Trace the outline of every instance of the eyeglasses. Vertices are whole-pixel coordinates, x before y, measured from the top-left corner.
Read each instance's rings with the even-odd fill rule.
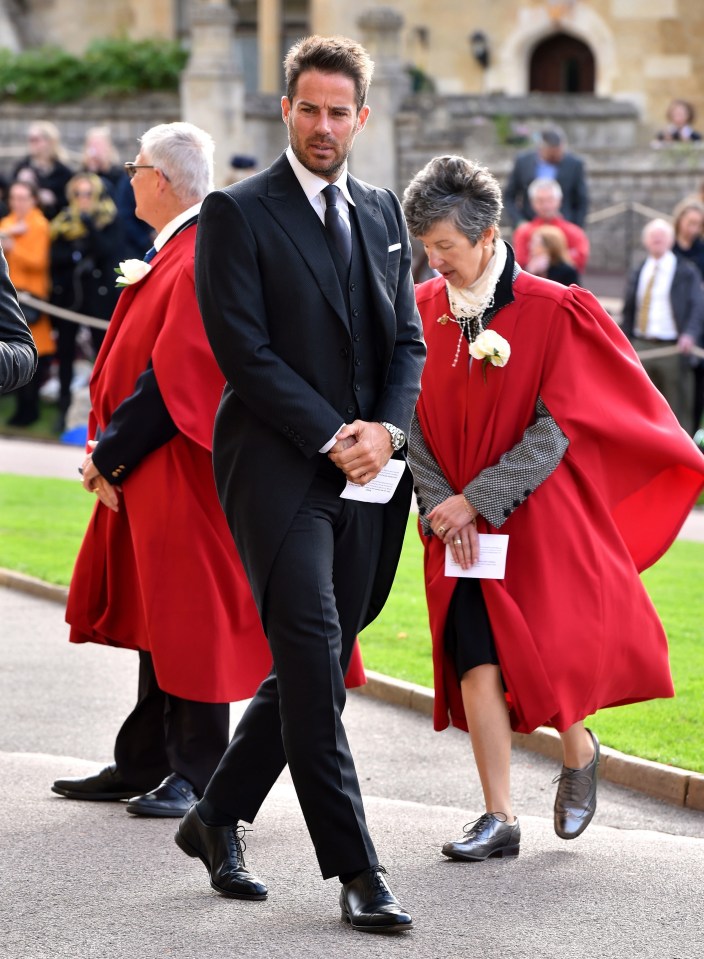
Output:
[[[165,179],[170,182],[169,176],[160,168],[154,165],[138,164],[129,161],[124,163],[124,168],[130,180],[132,180],[136,174],[137,170],[142,169],[152,169],[160,171]]]

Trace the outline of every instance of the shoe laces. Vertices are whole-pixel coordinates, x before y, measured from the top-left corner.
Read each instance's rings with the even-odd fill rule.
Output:
[[[579,787],[591,786],[592,780],[591,776],[585,773],[585,769],[574,769],[563,767],[563,771],[552,779],[552,784],[561,783],[565,782],[564,796],[568,801],[579,796]]]
[[[243,868],[245,866],[244,851],[246,850],[245,833],[253,831],[250,829],[245,829],[244,826],[238,824],[230,826],[231,835],[236,851],[238,860]]]
[[[384,866],[378,865],[372,869],[371,881],[370,883],[372,892],[378,892],[386,894],[389,891],[384,876],[388,874]]]
[[[502,813],[484,813],[477,819],[466,824],[463,828],[464,835],[469,837],[481,831],[493,821],[497,821],[501,823],[508,823],[508,817]]]

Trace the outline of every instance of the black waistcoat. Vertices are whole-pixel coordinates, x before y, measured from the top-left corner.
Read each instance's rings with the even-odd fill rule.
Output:
[[[344,406],[341,412],[346,423],[358,418],[370,420],[373,416],[377,400],[382,390],[382,367],[383,343],[379,325],[375,322],[371,292],[371,287],[354,208],[350,206],[350,218],[352,230],[352,252],[349,267],[345,266],[328,233],[324,230],[345,300],[351,345],[342,348],[341,353],[346,362],[346,382],[344,386]]]

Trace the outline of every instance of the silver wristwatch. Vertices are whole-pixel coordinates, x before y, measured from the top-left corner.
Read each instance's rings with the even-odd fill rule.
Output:
[[[406,442],[406,435],[401,429],[388,422],[383,422],[382,420],[381,424],[390,434],[392,446],[395,451],[401,450]]]

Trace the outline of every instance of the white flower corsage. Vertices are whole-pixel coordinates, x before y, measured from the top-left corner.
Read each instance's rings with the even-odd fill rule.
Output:
[[[118,276],[116,282],[116,286],[121,287],[129,286],[141,281],[152,269],[151,265],[143,260],[137,259],[129,259],[119,263],[119,266],[114,270]]]
[[[486,368],[488,364],[498,367],[506,366],[511,354],[511,348],[507,340],[491,329],[486,329],[469,345],[469,352],[472,357],[478,360],[482,360],[482,369],[484,381],[486,384]]]

